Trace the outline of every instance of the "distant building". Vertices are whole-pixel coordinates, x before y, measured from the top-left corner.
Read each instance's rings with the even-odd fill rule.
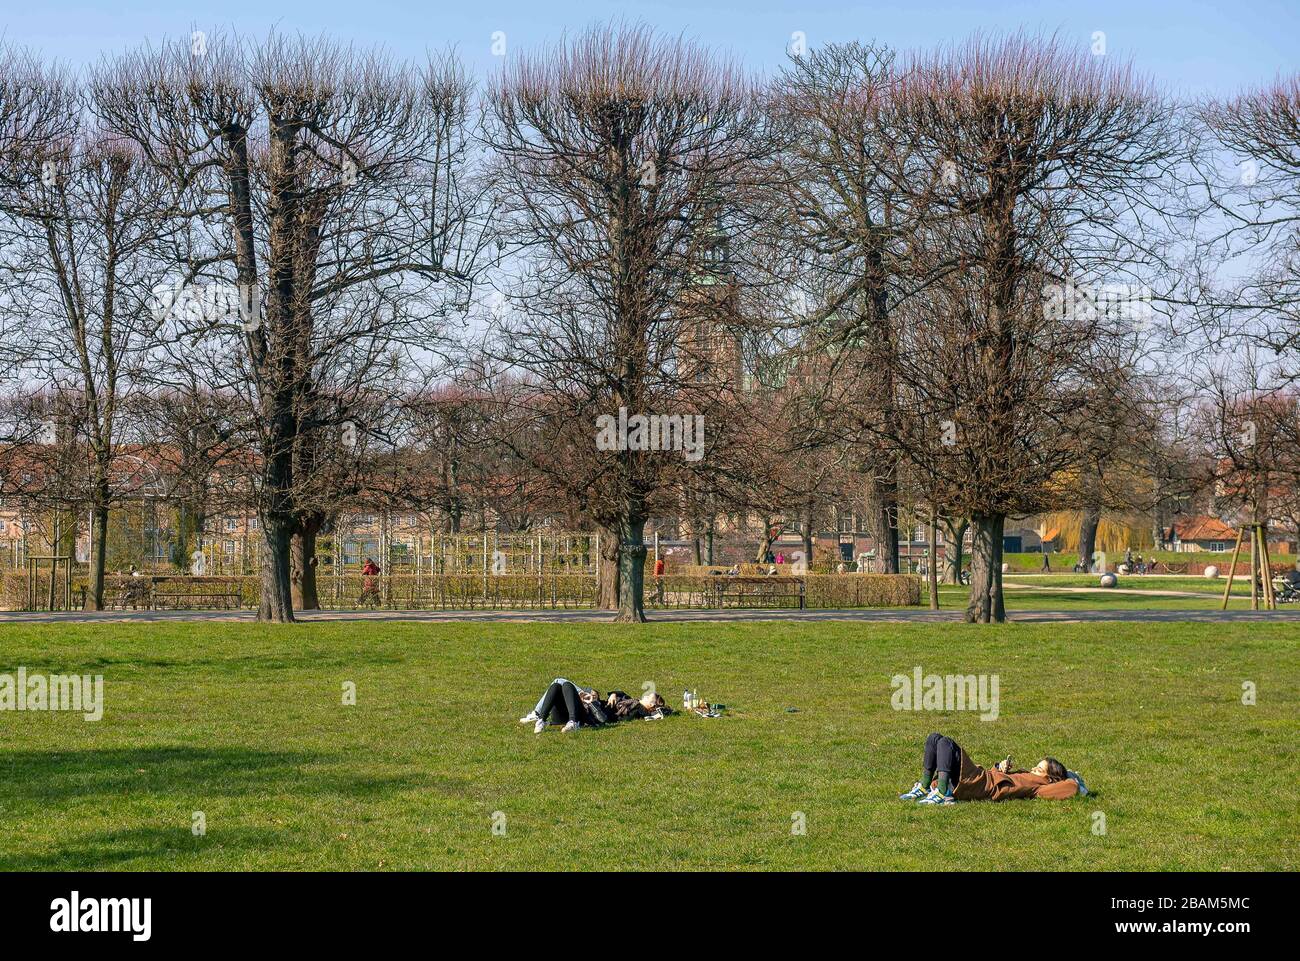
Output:
[[[1235,543],[1238,530],[1207,514],[1175,519],[1164,535],[1164,540],[1170,550],[1177,552],[1224,552],[1232,550]]]

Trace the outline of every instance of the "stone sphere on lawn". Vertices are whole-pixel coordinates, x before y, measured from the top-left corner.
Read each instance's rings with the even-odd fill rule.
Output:
[[[1206,578],[1214,579],[1219,576],[1219,569],[1213,565],[1208,565],[1203,572]]]
[[[1113,588],[1117,586],[1118,580],[1117,576],[1113,573],[1103,573],[1100,578],[1100,586],[1104,588]]]

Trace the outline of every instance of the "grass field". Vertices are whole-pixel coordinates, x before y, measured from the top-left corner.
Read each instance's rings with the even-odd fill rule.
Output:
[[[1296,869],[1300,819],[1293,795],[1300,688],[1295,625],[865,625],[861,624],[445,625],[344,623],[292,626],[217,624],[3,626],[0,671],[103,673],[107,707],[99,723],[68,714],[0,712],[0,869],[847,868]],[[1097,795],[1085,799],[919,808],[894,798],[917,777],[920,742],[932,728],[950,733],[986,764],[1007,752],[1031,763],[1048,751],[1084,773]],[[552,675],[635,691],[647,680],[670,694],[688,685],[731,708],[722,720],[686,717],[538,737],[517,722]],[[998,673],[1001,716],[891,710],[889,678],[921,665],[927,673]],[[1242,681],[1257,684],[1258,705],[1241,704]],[[356,706],[341,704],[344,681],[357,684]],[[190,831],[196,810],[206,817],[206,836]],[[806,817],[806,835],[791,833],[796,811]],[[1106,834],[1094,834],[1095,811],[1106,815]],[[504,816],[504,834],[492,833],[494,811]]]
[[[1039,610],[1066,611],[1105,610],[1219,610],[1222,606],[1222,585],[1217,595],[1189,596],[1164,596],[1098,589],[1085,591],[1067,589],[1093,586],[1086,584],[1058,584],[1053,577],[1013,579],[1008,575],[1003,589],[1007,612]],[[969,588],[952,585],[940,585],[940,607],[946,610],[964,609],[968,604]],[[1228,605],[1229,610],[1250,610],[1249,588],[1243,594],[1234,586]],[[1191,590],[1183,586],[1133,584],[1130,579],[1122,584],[1123,589],[1180,591]],[[928,588],[923,588],[921,607],[928,606]],[[1027,585],[1021,589],[1015,585]]]
[[[1175,575],[1120,575],[1118,588],[1124,590],[1184,591],[1204,594],[1215,595],[1221,598],[1227,583],[1227,576],[1216,579]],[[1007,573],[1004,577],[1004,583],[1066,587],[1079,587],[1098,588],[1099,575],[1060,573],[1034,575]],[[1249,579],[1244,575],[1234,578],[1231,595],[1250,597]]]

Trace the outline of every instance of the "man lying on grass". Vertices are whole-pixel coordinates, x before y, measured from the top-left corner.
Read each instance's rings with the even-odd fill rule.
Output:
[[[584,725],[595,726],[636,718],[658,719],[670,712],[661,695],[649,691],[638,700],[621,691],[614,691],[604,700],[594,688],[582,688],[565,678],[556,678],[548,687],[531,712],[520,719],[520,723],[533,722],[536,735],[542,733],[549,722],[563,725],[563,732],[571,732]]]
[[[1051,757],[1044,758],[1030,771],[1012,769],[1010,756],[988,769],[975,764],[955,741],[937,733],[932,733],[926,739],[923,757],[923,776],[908,792],[900,795],[900,799],[931,805],[947,805],[962,801],[986,800],[997,801],[1021,798],[1063,799],[1088,792],[1078,773],[1068,771],[1060,761]]]

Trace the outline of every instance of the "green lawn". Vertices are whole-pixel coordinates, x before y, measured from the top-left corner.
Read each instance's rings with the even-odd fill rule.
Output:
[[[1221,598],[1227,583],[1227,576],[1214,579],[1173,575],[1119,575],[1118,589],[1126,590],[1182,591],[1215,595]],[[1098,588],[1100,575],[1060,573],[1033,575],[1007,573],[1004,577],[1004,583],[1040,586]],[[1250,594],[1250,580],[1244,574],[1233,579],[1232,596],[1242,595],[1248,598]]]
[[[0,869],[849,868],[1296,869],[1300,819],[1294,797],[1300,669],[1294,624],[912,625],[782,622],[644,625],[333,623],[276,627],[236,624],[0,626],[0,671],[103,673],[108,707],[98,724],[67,714],[0,712]],[[919,808],[894,797],[917,777],[921,740],[934,728],[952,734],[985,763],[1007,752],[1031,763],[1048,751],[1084,773],[1097,794],[1085,799]],[[722,720],[687,717],[539,737],[515,722],[555,674],[635,692],[648,680],[670,695],[688,685],[731,708]],[[982,723],[976,714],[893,711],[889,678],[919,665],[928,673],[998,673],[1001,717]],[[1258,705],[1240,703],[1242,681],[1257,684]],[[340,704],[344,681],[357,684],[357,706]],[[206,815],[206,837],[190,832],[195,810]],[[806,835],[791,834],[796,811],[806,816]],[[1106,815],[1106,834],[1093,834],[1095,811]],[[504,835],[492,833],[494,811],[504,814]]]
[[[1221,610],[1223,595],[1199,597],[1156,596],[1098,589],[1086,592],[1054,589],[1060,587],[1088,586],[1076,585],[1034,584],[1034,589],[1018,589],[1011,585],[1017,583],[1007,579],[1004,593],[1007,612],[1041,610],[1064,611],[1109,610]],[[969,588],[952,585],[940,585],[940,607],[946,610],[957,610],[966,608],[969,596]],[[1228,610],[1250,610],[1249,592],[1241,596],[1235,586],[1229,601]],[[921,607],[928,606],[928,587],[923,585]],[[1018,583],[1032,583],[1027,579]],[[1185,590],[1171,587],[1167,590]]]

